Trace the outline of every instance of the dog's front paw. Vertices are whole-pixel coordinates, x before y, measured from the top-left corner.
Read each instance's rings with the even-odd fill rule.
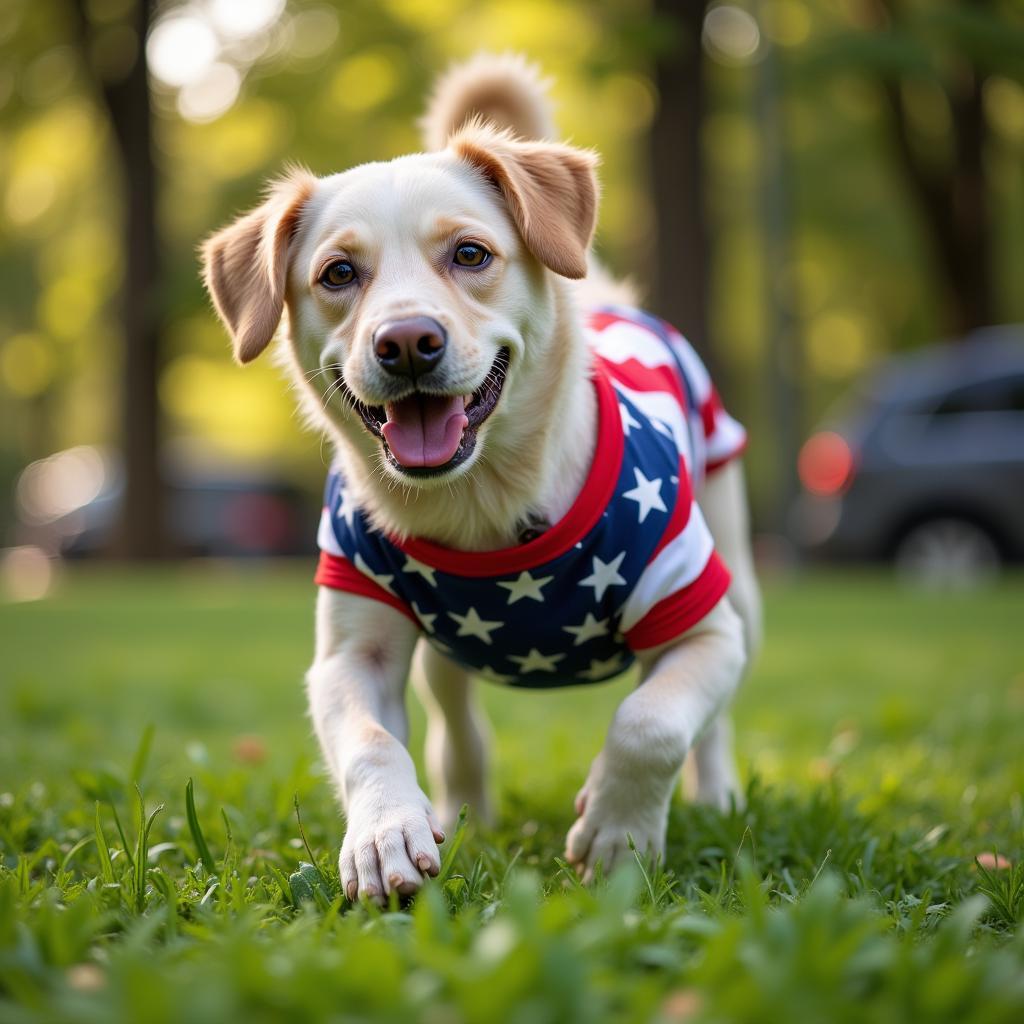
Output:
[[[592,767],[586,783],[577,796],[575,806],[578,817],[567,835],[565,857],[582,875],[585,883],[592,881],[598,862],[606,874],[632,855],[629,848],[630,837],[641,854],[660,857],[664,851],[669,799],[673,782],[659,779],[619,777],[606,766],[603,755],[599,755]]]
[[[348,814],[348,825],[340,856],[340,872],[343,891],[350,900],[365,898],[382,905],[391,891],[407,896],[418,890],[426,876],[436,876],[441,868],[438,847],[445,837],[426,797],[421,794],[416,798],[395,800],[379,794],[352,802]]]

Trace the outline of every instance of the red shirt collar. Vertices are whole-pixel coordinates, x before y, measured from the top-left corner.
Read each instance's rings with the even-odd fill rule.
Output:
[[[563,518],[538,537],[524,544],[490,551],[464,551],[445,547],[424,539],[410,538],[404,541],[388,538],[402,551],[427,565],[451,574],[470,577],[488,577],[523,571],[546,564],[567,551],[586,536],[598,522],[612,497],[618,480],[624,449],[624,438],[617,394],[599,357],[591,370],[597,398],[597,442],[587,478],[572,506]]]

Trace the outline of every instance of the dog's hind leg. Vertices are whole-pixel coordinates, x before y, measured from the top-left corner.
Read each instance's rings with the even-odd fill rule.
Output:
[[[748,670],[760,648],[762,637],[762,616],[760,592],[755,572],[751,545],[747,495],[742,463],[737,459],[710,474],[699,496],[699,504],[712,535],[716,550],[727,566],[732,576],[732,582],[728,594],[732,607],[742,619]]]
[[[684,768],[683,779],[684,793],[688,799],[723,810],[728,810],[733,802],[739,807],[742,803],[742,793],[736,768],[731,717],[727,710],[723,710],[711,721],[687,758]]]
[[[487,782],[490,736],[488,723],[472,692],[473,683],[468,672],[421,639],[414,658],[413,684],[426,712],[425,764],[434,808],[444,827],[449,830],[453,827],[462,804],[468,804],[476,819],[487,822],[492,819]]]
[[[729,463],[710,475],[699,498],[699,504],[714,539],[716,550],[728,566],[733,578],[728,597],[742,622],[748,670],[761,645],[762,634],[761,601],[751,548],[747,498],[742,464],[738,460]],[[724,709],[707,727],[688,758],[684,775],[684,788],[688,797],[725,810],[733,799],[739,804],[741,795],[733,748],[733,730],[728,712]]]

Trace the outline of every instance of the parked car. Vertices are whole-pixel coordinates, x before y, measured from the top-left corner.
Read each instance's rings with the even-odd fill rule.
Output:
[[[169,464],[166,483],[166,525],[171,550],[179,555],[242,556],[311,554],[315,548],[318,503],[296,486],[268,474],[206,466]],[[33,545],[48,553],[77,558],[110,552],[123,503],[123,475],[117,456],[93,447],[83,446],[56,453],[25,468],[16,487],[18,517],[16,543]]]
[[[892,559],[902,572],[923,580],[944,583],[971,582],[1006,563],[1024,558],[1024,326],[981,329],[960,341],[934,345],[886,363],[851,394],[802,447],[797,467],[803,490],[795,511],[796,533],[806,549],[823,557],[868,560]]]

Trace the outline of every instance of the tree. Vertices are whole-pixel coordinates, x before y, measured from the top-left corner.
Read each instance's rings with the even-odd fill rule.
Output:
[[[984,107],[985,84],[994,71],[1024,80],[1024,31],[997,0],[964,0],[948,3],[916,3],[911,0],[861,0],[862,21],[869,31],[837,39],[819,50],[815,60],[835,70],[853,70],[873,81],[883,97],[892,158],[918,215],[942,295],[942,318],[948,331],[958,335],[998,320],[993,273],[992,201],[984,163],[991,135]]]
[[[75,0],[82,64],[90,70],[98,94],[109,116],[123,204],[124,275],[120,289],[119,302],[123,341],[123,363],[121,369],[121,443],[125,488],[116,554],[130,558],[154,558],[164,553],[163,511],[164,499],[161,466],[158,384],[162,322],[156,208],[157,179],[152,150],[152,114],[145,46],[153,16],[153,0],[135,0],[118,28],[132,31],[136,43],[125,60],[105,65],[97,59],[99,34],[90,21],[85,0]],[[111,32],[110,24],[99,31]]]
[[[657,223],[655,255],[651,277],[652,308],[682,330],[703,356],[714,362],[708,335],[708,278],[710,263],[710,245],[706,221],[706,200],[699,128],[705,113],[706,95],[700,39],[706,3],[701,0],[654,0],[653,15],[664,27],[670,41],[655,54],[653,80],[659,99],[648,142],[652,198]]]
[[[988,134],[982,103],[986,72],[962,53],[955,55],[950,73],[936,78],[946,97],[950,114],[951,145],[944,166],[926,159],[916,144],[903,81],[899,74],[883,74],[879,80],[885,96],[895,154],[901,172],[927,232],[947,298],[947,319],[953,332],[962,332],[991,323],[994,319],[991,273],[991,226],[983,163]],[[897,23],[907,15],[894,0],[870,0],[869,7],[879,31],[897,30]],[[992,6],[984,2],[971,4],[980,9]]]

